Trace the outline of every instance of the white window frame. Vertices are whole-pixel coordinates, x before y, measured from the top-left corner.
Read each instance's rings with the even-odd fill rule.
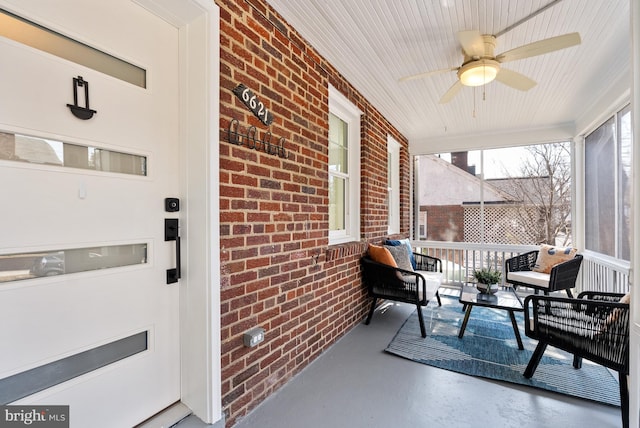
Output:
[[[329,112],[344,121],[348,127],[348,164],[347,185],[345,199],[347,205],[345,209],[345,230],[329,230],[329,244],[332,245],[360,240],[360,194],[361,172],[360,167],[361,145],[361,137],[360,133],[362,112],[333,86],[329,85]]]
[[[388,190],[387,194],[388,210],[388,234],[396,234],[400,233],[400,147],[400,143],[391,136],[387,135],[388,171]]]

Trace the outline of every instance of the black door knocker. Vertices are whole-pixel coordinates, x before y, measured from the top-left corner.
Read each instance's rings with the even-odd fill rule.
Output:
[[[89,82],[84,80],[81,76],[76,77],[78,78],[73,77],[73,86],[74,104],[67,104],[74,116],[80,119],[85,120],[91,119],[96,112],[96,111],[89,108]],[[85,99],[85,107],[78,106],[78,87],[84,87]]]

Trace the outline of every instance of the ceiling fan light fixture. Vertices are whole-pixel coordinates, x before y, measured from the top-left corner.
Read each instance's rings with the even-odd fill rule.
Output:
[[[495,79],[500,69],[500,65],[497,61],[489,59],[484,59],[480,60],[472,61],[462,66],[458,71],[458,76],[462,84],[466,86],[480,86],[489,83]]]

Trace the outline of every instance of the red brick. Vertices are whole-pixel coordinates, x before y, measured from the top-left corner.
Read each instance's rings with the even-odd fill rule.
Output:
[[[361,284],[359,258],[365,247],[360,243],[328,247],[328,84],[332,84],[365,113],[362,117],[362,155],[361,238],[369,242],[379,242],[386,237],[387,225],[386,199],[387,134],[401,143],[401,237],[407,236],[410,228],[409,211],[410,170],[407,140],[353,87],[263,0],[217,0],[220,10],[220,121],[214,125],[226,130],[231,119],[237,119],[242,132],[255,125],[258,138],[271,131],[273,144],[284,138],[288,159],[264,152],[262,144],[254,148],[234,145],[225,140],[225,131],[220,133],[220,171],[221,297],[222,377],[223,405],[228,427],[270,395],[363,319],[370,301]],[[261,124],[231,91],[240,82],[251,88],[273,114],[274,120],[269,128]],[[266,329],[265,342],[251,349],[242,346],[242,332],[258,325]]]

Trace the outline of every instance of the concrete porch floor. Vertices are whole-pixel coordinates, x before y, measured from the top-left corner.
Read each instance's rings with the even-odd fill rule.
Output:
[[[361,324],[356,327],[282,388],[237,423],[233,428],[304,428],[447,427],[538,428],[556,426],[566,428],[612,428],[621,426],[621,416],[619,408],[527,387],[473,377],[428,366],[385,353],[384,350],[414,307],[406,304],[390,304],[377,309],[369,326]],[[177,428],[195,428],[208,426],[192,416],[179,424]]]

